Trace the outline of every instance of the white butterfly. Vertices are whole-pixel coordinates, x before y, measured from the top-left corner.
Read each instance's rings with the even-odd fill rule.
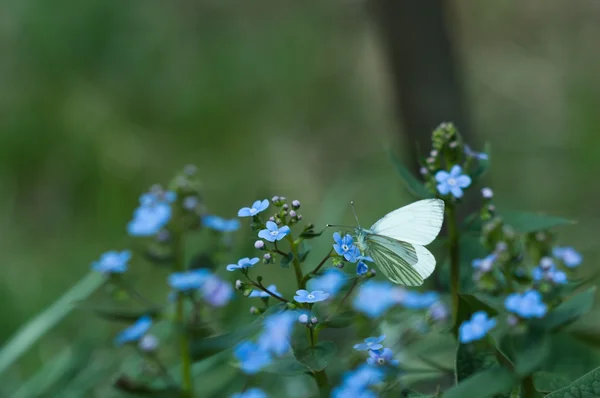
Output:
[[[424,199],[395,210],[389,213],[372,225],[370,229],[364,229],[359,226],[355,229],[358,249],[372,258],[378,267],[388,279],[395,283],[410,286],[422,285],[425,279],[431,275],[435,268],[436,260],[430,251],[424,247],[435,239],[439,233],[443,223],[444,211],[444,201],[439,199]]]

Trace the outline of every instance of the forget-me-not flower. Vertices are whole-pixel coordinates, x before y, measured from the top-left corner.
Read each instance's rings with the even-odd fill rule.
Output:
[[[497,257],[496,254],[492,254],[480,259],[473,259],[472,264],[473,268],[485,273],[491,271],[493,267]]]
[[[260,290],[252,290],[252,291],[248,297],[251,298],[259,297],[262,298],[267,298],[272,297],[270,294],[264,291]],[[277,290],[277,289],[276,285],[272,284],[267,287],[267,290],[280,297],[281,297],[281,295]]]
[[[269,203],[268,199],[261,200],[263,201],[258,200],[253,203],[251,207],[245,207],[241,208],[238,212],[238,216],[241,217],[249,217],[254,216],[261,212],[265,210],[269,207]]]
[[[148,332],[152,325],[152,320],[150,316],[143,316],[136,321],[133,325],[126,329],[120,332],[117,336],[115,340],[116,345],[122,345],[126,343],[139,341],[144,335]]]
[[[361,276],[366,274],[368,272],[369,268],[367,264],[366,265],[366,261],[374,262],[374,260],[369,256],[359,256],[356,270],[357,275]]]
[[[264,330],[258,341],[258,346],[265,351],[270,352],[277,356],[281,356],[290,350],[290,344],[289,342],[294,325],[297,320],[297,314],[291,311],[285,311],[280,313],[269,316],[264,321]]]
[[[128,224],[127,229],[129,234],[133,236],[151,236],[157,233],[170,221],[172,212],[170,204],[175,201],[176,195],[173,191],[159,193],[151,192],[143,194],[140,198],[140,206],[134,212],[133,218]]]
[[[398,366],[399,362],[393,358],[393,353],[391,349],[387,348],[376,350],[369,350],[369,358],[367,358],[367,364],[374,366],[380,366],[387,365]]]
[[[548,280],[555,284],[566,284],[568,279],[566,273],[556,268],[556,265],[549,258],[550,262],[549,264],[544,264],[542,263],[532,271],[532,277],[534,281]]]
[[[221,217],[214,215],[207,215],[202,218],[202,225],[213,230],[221,232],[232,232],[238,230],[240,226],[239,220],[235,219],[225,219]]]
[[[244,392],[236,393],[231,396],[231,398],[267,398],[267,397],[266,393],[261,390],[257,388],[250,388]]]
[[[110,251],[106,252],[101,256],[99,260],[92,263],[92,270],[103,273],[123,273],[127,270],[128,266],[128,262],[131,258],[131,252],[127,250],[123,251]]]
[[[375,318],[380,316],[399,301],[401,290],[396,289],[391,283],[369,280],[358,287],[357,293],[353,301],[353,305],[354,309],[365,314],[371,318]]]
[[[547,306],[543,303],[541,293],[535,290],[530,290],[521,294],[517,293],[510,294],[505,300],[505,308],[509,311],[518,315],[523,318],[541,318],[547,313]]]
[[[338,232],[335,232],[333,235],[334,242],[333,247],[337,254],[344,257],[347,261],[352,262],[356,262],[360,254],[359,248],[354,245],[352,235],[347,234],[342,238]]]
[[[464,321],[459,328],[459,339],[461,343],[469,343],[483,338],[489,331],[495,327],[497,323],[496,319],[490,319],[485,311],[478,311],[473,314],[470,320]]]
[[[175,290],[181,292],[188,292],[192,290],[200,289],[200,288],[210,275],[210,271],[206,269],[197,269],[184,272],[173,273],[169,275],[168,280],[169,285]]]
[[[275,222],[271,221],[266,221],[266,229],[261,230],[258,234],[259,237],[266,240],[270,242],[274,242],[279,241],[289,234],[290,230],[289,226],[282,226],[280,229]]]
[[[434,291],[419,293],[421,292],[405,290],[403,294],[399,296],[399,303],[406,308],[418,310],[430,308],[434,304],[439,301],[439,294]]]
[[[385,374],[381,368],[368,365],[369,364],[364,364],[352,371],[344,373],[342,380],[342,385],[349,388],[359,391],[383,382]]]
[[[200,290],[204,300],[214,307],[222,307],[229,303],[234,293],[231,284],[222,280],[217,275],[210,275],[203,283]]]
[[[370,350],[378,350],[384,347],[381,343],[385,338],[385,335],[382,335],[378,337],[370,337],[365,339],[363,343],[361,343],[354,345],[354,349],[357,350],[361,351]]]
[[[442,170],[438,171],[435,175],[435,178],[438,183],[437,188],[438,192],[442,195],[446,195],[450,193],[456,198],[461,198],[463,195],[463,189],[468,187],[471,183],[471,178],[467,175],[462,173],[462,167],[458,165],[454,165],[449,172]]]
[[[558,258],[569,268],[574,268],[580,265],[582,261],[582,255],[578,252],[572,247],[555,247],[553,250],[553,255]]]
[[[306,290],[302,289],[296,291],[296,295],[294,296],[294,300],[299,303],[315,303],[320,302],[326,300],[329,296],[329,294],[322,291],[315,291],[309,292]]]
[[[234,349],[234,355],[240,363],[240,368],[244,373],[252,375],[258,373],[263,368],[269,365],[272,361],[271,355],[269,353],[250,341],[244,341],[236,346]]]
[[[346,283],[348,279],[346,274],[342,271],[336,268],[331,268],[326,270],[323,274],[312,279],[308,283],[308,289],[315,291],[323,291],[327,293],[332,296],[337,294],[340,290]]]
[[[231,264],[227,265],[226,269],[229,271],[234,271],[239,269],[242,270],[253,266],[257,263],[259,262],[259,258],[255,257],[251,259],[246,257],[239,260],[237,264]]]

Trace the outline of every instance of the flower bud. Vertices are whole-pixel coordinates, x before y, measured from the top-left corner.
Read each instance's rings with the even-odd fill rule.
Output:
[[[186,174],[188,176],[193,176],[197,171],[197,167],[194,165],[189,164],[184,167],[184,174]]]
[[[299,200],[294,200],[293,199],[292,204],[293,209],[297,209],[296,210],[300,208],[300,204],[301,205]]]
[[[259,276],[256,277],[257,282],[260,283],[262,282],[263,278],[263,277],[259,275]]]
[[[301,314],[298,318],[298,320],[300,323],[307,324],[309,320],[309,319],[307,314]]]
[[[279,218],[275,218],[275,222],[277,225],[281,225],[282,224],[282,220]]]
[[[497,243],[495,249],[496,252],[499,253],[506,251],[508,248],[507,242],[501,241]]]
[[[435,158],[431,157],[430,157],[426,159],[426,162],[431,164],[435,162]]]
[[[481,189],[481,191],[482,197],[486,199],[491,199],[493,196],[493,191],[492,189],[488,187],[485,187]]]
[[[244,284],[241,280],[237,279],[239,280],[236,280],[235,284],[235,288],[238,290],[240,290],[244,288]]]
[[[138,345],[141,350],[148,353],[154,352],[158,347],[159,343],[159,341],[157,337],[153,335],[148,334],[144,336],[143,336]]]
[[[270,253],[266,253],[263,255],[263,259],[266,261],[267,261],[271,260],[272,256]]]
[[[507,324],[512,327],[516,326],[519,322],[519,320],[515,315],[509,314],[507,317]]]
[[[274,222],[275,221],[275,217],[271,216],[270,218],[269,216],[269,221],[273,221]]]
[[[454,149],[458,147],[458,141],[452,141],[447,145],[452,149]]]
[[[367,276],[367,277],[371,277],[371,278],[376,276],[377,272],[374,268],[372,268],[368,271]]]
[[[250,309],[250,314],[255,315],[257,315],[261,313],[260,310],[256,307],[255,306],[251,306]]]
[[[318,323],[318,318],[313,316],[310,320],[313,325]]]
[[[439,152],[438,151],[434,149],[435,150],[431,150],[430,154],[432,157],[436,157],[437,156]]]
[[[190,210],[191,211],[195,209],[196,209],[197,206],[199,202],[198,203],[198,198],[194,196],[189,196],[183,199],[183,206],[186,210]]]
[[[285,202],[286,200],[286,198],[282,196],[279,198],[281,202]]]
[[[544,271],[551,269],[553,265],[553,261],[552,258],[548,257],[542,257],[540,261],[540,266]]]
[[[290,210],[289,212],[289,216],[293,218],[296,217],[297,213],[293,210]]]
[[[300,214],[298,214],[296,218],[298,219],[296,220],[301,220],[302,219],[302,215]]]
[[[288,215],[288,211],[284,210],[282,213],[282,214],[284,217]]]
[[[423,167],[421,167],[420,170],[420,174],[425,175],[429,172],[428,171],[427,168]]]
[[[276,204],[280,200],[279,196],[273,196],[271,200],[272,202],[272,203]]]
[[[259,250],[263,250],[265,248],[265,244],[264,241],[260,240],[258,240],[254,243],[254,247]]]
[[[287,204],[285,204],[281,207],[285,210],[288,210],[289,209],[289,205]]]

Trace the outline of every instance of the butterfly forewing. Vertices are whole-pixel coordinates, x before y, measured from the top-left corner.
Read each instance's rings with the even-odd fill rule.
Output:
[[[426,245],[432,242],[436,238],[440,231],[443,222],[444,210],[444,201],[437,199],[424,199],[390,212],[374,224],[370,229],[374,234],[381,235],[397,240],[417,245]]]
[[[367,253],[374,261],[383,274],[394,283],[409,286],[417,286],[422,284],[424,280],[415,267],[419,261],[416,247],[408,243],[391,239],[386,237],[375,235],[368,235],[367,240],[368,247]]]

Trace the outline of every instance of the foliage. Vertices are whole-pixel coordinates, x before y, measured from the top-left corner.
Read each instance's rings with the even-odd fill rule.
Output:
[[[124,328],[114,336],[114,350],[98,353],[87,345],[62,351],[13,393],[15,397],[74,396],[82,393],[110,397],[143,396],[155,397],[290,396],[372,397],[377,396],[484,397],[597,396],[598,364],[594,334],[577,323],[592,307],[596,288],[580,289],[582,282],[573,277],[583,258],[572,248],[558,246],[554,228],[570,224],[570,220],[533,213],[497,211],[491,188],[481,188],[481,207],[462,221],[456,216],[465,196],[472,194],[490,166],[489,149],[481,154],[470,149],[453,125],[445,122],[433,132],[431,152],[422,159],[419,178],[389,154],[407,189],[418,199],[435,197],[445,202],[446,235],[430,246],[438,261],[438,269],[424,284],[429,291],[410,289],[383,281],[372,258],[367,256],[359,237],[345,231],[320,230],[304,220],[301,202],[280,196],[257,200],[239,209],[238,218],[227,219],[208,213],[195,167],[187,167],[175,176],[167,187],[155,186],[141,196],[127,228],[134,251],[109,251],[91,263],[92,272],[4,345],[0,353],[0,372],[7,371],[21,355],[75,307]],[[164,287],[165,301],[158,304],[144,295],[129,271],[143,263],[168,272]],[[279,291],[268,274],[278,266],[296,282],[295,292]],[[241,245],[246,257],[234,258],[235,235],[243,226],[254,234],[254,245]],[[328,250],[313,254],[313,242],[327,242]],[[199,249],[193,244],[195,235],[211,243]],[[96,303],[96,294],[105,296],[103,305]],[[569,365],[577,361],[585,370]]]

